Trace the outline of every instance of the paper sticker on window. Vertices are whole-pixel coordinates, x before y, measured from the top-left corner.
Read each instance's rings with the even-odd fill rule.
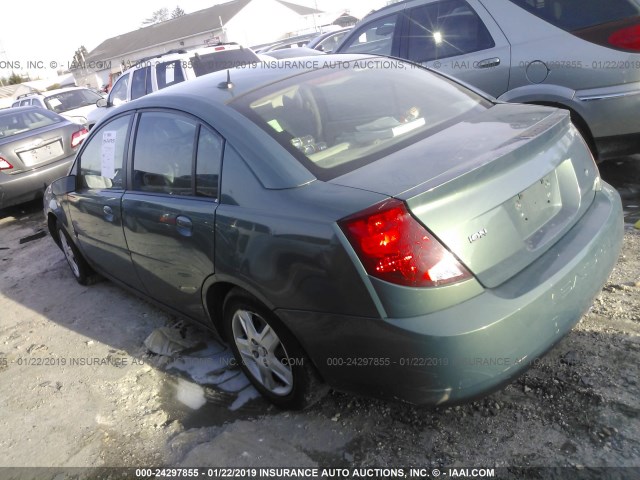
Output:
[[[54,108],[54,109],[62,104],[62,103],[59,99],[55,98],[50,98],[48,101],[52,108]]]
[[[174,66],[175,65],[167,65],[166,74],[166,83],[168,84],[173,83],[175,79]]]
[[[117,132],[115,131],[104,131],[102,137],[101,160],[101,176],[112,179],[115,175],[115,151]]]

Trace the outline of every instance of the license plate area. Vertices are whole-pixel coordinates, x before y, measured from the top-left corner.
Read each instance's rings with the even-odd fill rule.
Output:
[[[515,223],[523,238],[527,238],[533,235],[555,217],[562,209],[562,200],[556,171],[553,171],[514,197],[512,201],[512,207],[516,217]]]
[[[25,166],[25,167],[29,167],[43,163],[61,156],[63,152],[62,142],[59,140],[55,141],[27,151],[19,152],[18,155]]]

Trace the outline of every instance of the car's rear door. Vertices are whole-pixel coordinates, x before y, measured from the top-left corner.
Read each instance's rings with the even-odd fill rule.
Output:
[[[509,82],[511,48],[507,39],[485,8],[476,0],[433,0],[405,9],[399,56],[424,65],[452,76],[496,97],[507,91]]]
[[[140,288],[140,283],[133,267],[123,232],[121,205],[125,184],[125,174],[124,161],[128,150],[129,136],[133,115],[128,114],[115,118],[99,128],[90,138],[78,157],[78,181],[76,191],[68,195],[70,216],[77,240],[86,258],[100,270],[135,288]]]
[[[214,227],[215,213],[218,203],[218,188],[223,142],[218,134],[195,118],[172,111],[153,110],[140,113],[138,117],[133,151],[130,187],[125,194],[122,202],[125,234],[134,266],[146,289],[154,298],[195,318],[206,319],[201,299],[201,289],[205,279],[214,273]]]

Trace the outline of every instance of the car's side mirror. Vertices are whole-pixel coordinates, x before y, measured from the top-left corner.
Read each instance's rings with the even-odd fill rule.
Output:
[[[51,184],[52,193],[58,196],[70,193],[76,190],[76,175],[68,175],[70,176],[62,177],[56,180]]]
[[[107,98],[104,98],[104,97],[97,100],[96,105],[97,107],[101,107],[102,108],[107,107],[108,103],[108,102]]]

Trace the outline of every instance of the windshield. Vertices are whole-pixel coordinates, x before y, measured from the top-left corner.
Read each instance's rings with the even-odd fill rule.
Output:
[[[64,119],[43,109],[30,109],[25,111],[11,111],[0,115],[0,139],[9,137],[26,132],[58,123]]]
[[[98,100],[102,98],[100,95],[87,89],[79,89],[75,90],[70,90],[45,97],[45,103],[49,109],[57,113],[62,113],[71,110],[91,105],[95,105]]]
[[[492,105],[489,101],[451,81],[420,67],[390,59],[367,59],[353,62],[340,62],[340,68],[324,68],[301,74],[257,90],[232,102],[233,106],[268,133],[299,160],[312,173],[321,180],[327,180],[348,172],[409,145],[455,123],[463,116]]]

